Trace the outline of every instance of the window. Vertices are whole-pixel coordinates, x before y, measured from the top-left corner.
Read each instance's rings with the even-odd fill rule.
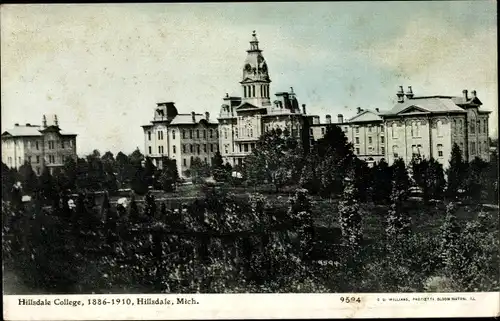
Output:
[[[248,144],[244,144],[244,152],[248,152]]]
[[[382,147],[381,147],[380,151],[381,149],[381,154],[385,154],[385,149],[386,148]]]
[[[192,155],[190,158],[190,165],[191,167],[194,159],[194,158]]]
[[[471,154],[474,155],[476,154],[476,144],[477,143],[473,142],[471,144]]]
[[[158,152],[159,154],[163,154],[164,152],[164,147],[162,146],[158,146]]]
[[[177,146],[173,145],[173,154],[176,154],[176,147]]]
[[[323,126],[321,129],[321,134],[324,135],[325,135],[325,129]]]
[[[392,124],[391,131],[392,129],[392,136],[393,138],[397,138],[397,125],[394,121]]]
[[[253,129],[249,129],[250,135],[248,136],[253,137]]]
[[[37,141],[36,140],[35,145],[37,150],[39,150],[39,142]]]
[[[394,158],[398,158],[399,157],[398,152],[398,146],[396,145],[394,145],[392,149],[393,149],[393,156]]]
[[[183,130],[182,133],[183,138],[185,139],[186,137],[186,130]]]
[[[207,135],[206,134],[206,130],[203,130],[203,137],[205,140]]]
[[[417,137],[417,135],[416,122],[412,122],[411,125],[411,136],[413,137]]]
[[[150,145],[148,148],[149,154],[152,154],[152,148]]]
[[[61,148],[64,149],[65,147],[64,141],[61,141]]]
[[[31,165],[31,158],[33,157],[29,156],[28,156],[27,160],[29,164],[30,163]]]
[[[385,139],[384,136],[381,136],[380,139],[381,144],[384,144],[385,143]]]
[[[204,144],[203,147],[204,152],[206,153],[207,151],[207,144]]]
[[[440,119],[439,122],[438,120],[436,125],[437,131],[437,136],[440,137],[443,135],[442,122]]]
[[[213,152],[214,150],[213,146],[215,145],[211,144],[210,145],[210,151]]]
[[[475,127],[474,120],[471,120],[470,123],[470,130],[471,134],[475,134]]]
[[[310,128],[310,135],[313,135],[313,128]]]
[[[368,132],[372,132],[372,127],[370,126],[368,126]]]
[[[182,147],[182,153],[185,153],[186,151],[186,145],[183,144]]]
[[[255,149],[255,143],[252,143],[251,146],[251,150]]]
[[[347,132],[348,131],[348,127],[344,127],[344,132]]]
[[[417,151],[419,155],[421,155],[422,147],[422,145],[418,144],[417,147]]]
[[[204,159],[204,163],[207,164],[208,162],[206,156]]]
[[[172,130],[172,139],[175,139],[176,135],[176,134],[175,130]]]
[[[356,127],[355,131],[357,135],[358,133],[359,135],[359,127]]]
[[[151,138],[151,131],[149,131],[147,132],[148,136],[148,139],[150,142]]]
[[[37,176],[38,175],[40,175],[40,167],[36,167]]]
[[[183,160],[183,165],[186,166],[187,166],[187,161],[185,157]]]
[[[416,145],[412,145],[412,153],[413,157],[414,157],[418,155],[418,150]]]
[[[194,146],[193,145],[189,145],[190,147],[190,151],[192,154],[194,150]]]
[[[358,148],[356,148],[356,154],[360,155],[358,154],[360,154],[360,149]]]
[[[196,130],[196,134],[197,138],[200,138],[200,134],[199,130]]]
[[[224,138],[227,139],[228,137],[228,130],[226,129],[224,129]]]
[[[212,138],[213,138],[213,131],[211,128],[209,131],[209,137]]]
[[[359,144],[359,137],[355,137],[355,143],[358,144]]]
[[[368,140],[369,144],[372,144],[372,137],[368,137]]]
[[[162,138],[162,131],[158,131],[158,139],[161,140]]]
[[[238,137],[238,129],[237,127],[234,131],[235,135],[235,137]]]
[[[49,149],[54,149],[55,147],[54,141],[52,140],[48,142],[49,146]]]
[[[197,154],[200,154],[200,146],[198,143],[196,146],[197,150]]]
[[[194,138],[193,137],[193,130],[191,130],[189,131],[190,135],[190,139]]]
[[[36,163],[40,163],[40,156],[36,156]]]

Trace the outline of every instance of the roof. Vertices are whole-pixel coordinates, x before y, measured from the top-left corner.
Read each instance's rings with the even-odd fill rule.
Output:
[[[18,137],[43,136],[42,132],[43,130],[40,126],[36,125],[32,125],[28,126],[16,126],[3,132],[2,135],[10,135],[16,137]],[[53,126],[50,126],[58,129],[60,135],[71,136],[77,136],[77,134],[61,130],[57,127]]]
[[[42,136],[42,134],[40,131],[40,126],[15,126],[14,128],[10,129],[7,130],[2,133],[2,136],[8,134],[9,134],[16,137],[23,136]]]
[[[201,114],[195,114],[194,121],[193,120],[192,114],[178,114],[172,121],[169,125],[176,125],[195,124],[200,123],[201,120],[206,120],[205,116]],[[209,119],[208,123],[211,124],[218,124],[218,121],[217,121],[213,119]]]
[[[367,109],[359,113],[350,119],[346,121],[350,123],[355,122],[367,122],[378,121],[382,121],[382,115],[388,111],[375,110]]]
[[[406,111],[414,111],[417,109],[416,111],[427,112],[435,113],[446,112],[466,112],[464,109],[456,105],[455,101],[458,101],[460,97],[438,96],[434,96],[430,97],[419,97],[404,101],[403,103],[398,103],[388,112],[383,115],[393,115],[400,114]]]

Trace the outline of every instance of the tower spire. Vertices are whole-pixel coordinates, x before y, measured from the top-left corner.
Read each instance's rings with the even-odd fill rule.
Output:
[[[257,106],[266,106],[270,105],[270,98],[269,85],[271,81],[269,77],[269,71],[265,60],[262,54],[262,50],[258,46],[259,42],[255,30],[253,30],[250,42],[250,48],[247,52],[247,57],[244,63],[243,70],[243,75],[241,83],[243,91],[243,96],[244,100]]]

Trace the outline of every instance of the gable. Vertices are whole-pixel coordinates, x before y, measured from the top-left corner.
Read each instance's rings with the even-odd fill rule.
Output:
[[[246,102],[242,104],[235,109],[238,110],[242,110],[255,109],[259,109],[261,108],[254,105],[247,102]]]
[[[351,122],[363,122],[380,121],[383,119],[382,118],[376,114],[370,111],[365,111],[355,116],[348,121]]]
[[[430,111],[420,106],[412,105],[408,107],[399,112],[398,114],[416,113],[426,113]]]

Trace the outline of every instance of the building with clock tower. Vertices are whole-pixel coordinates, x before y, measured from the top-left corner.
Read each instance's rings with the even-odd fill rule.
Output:
[[[305,104],[301,109],[292,87],[288,92],[276,92],[273,102],[271,98],[269,69],[259,46],[259,42],[254,30],[250,42],[250,47],[247,51],[247,56],[243,65],[241,85],[242,97],[225,95],[218,119],[219,123],[219,148],[224,161],[234,166],[242,165],[244,158],[252,152],[260,136],[266,131],[279,128],[283,130],[287,129],[290,134],[308,144],[310,139],[308,126],[310,117],[306,115]]]

